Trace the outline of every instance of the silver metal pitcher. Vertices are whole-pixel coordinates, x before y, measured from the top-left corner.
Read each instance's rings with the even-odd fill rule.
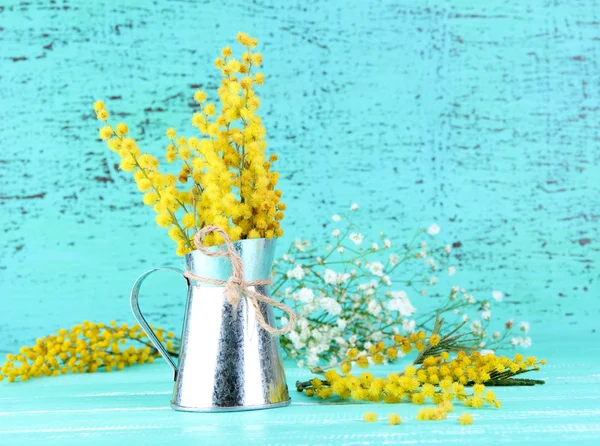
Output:
[[[173,370],[175,382],[171,407],[176,410],[201,412],[262,409],[288,405],[290,400],[277,338],[266,331],[257,321],[255,309],[245,298],[240,299],[235,311],[224,295],[225,287],[205,284],[185,278],[188,283],[187,303],[184,318],[178,364],[176,365],[141,313],[138,302],[139,291],[144,280],[155,271],[168,270],[183,275],[183,271],[175,268],[163,267],[149,270],[140,276],[134,284],[131,294],[131,306],[135,317],[154,345]],[[270,277],[275,245],[275,239],[250,239],[233,242],[234,250],[241,256],[244,266],[244,281],[259,280]],[[185,268],[197,276],[228,281],[232,274],[232,265],[228,258],[207,256],[197,250],[185,255]],[[259,307],[264,319],[271,325],[275,325],[271,306],[261,302]],[[268,286],[255,286],[254,290],[268,297]]]

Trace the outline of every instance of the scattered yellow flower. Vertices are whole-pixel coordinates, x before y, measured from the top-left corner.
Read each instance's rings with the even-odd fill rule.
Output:
[[[394,414],[389,414],[388,419],[388,424],[393,425],[400,425],[402,422],[401,418],[398,414],[392,413]]]
[[[377,414],[374,412],[368,412],[363,415],[364,422],[373,422],[377,421]]]
[[[6,377],[8,382],[23,381],[43,376],[55,376],[68,373],[91,373],[101,370],[111,371],[129,366],[153,361],[159,354],[157,350],[149,345],[146,335],[139,325],[117,324],[115,320],[108,324],[85,321],[68,329],[61,328],[54,334],[37,339],[34,345],[21,347],[18,354],[7,354],[7,361],[0,367],[0,381]],[[167,345],[168,351],[177,352],[179,341],[170,341]],[[165,331],[156,327],[155,332],[159,340],[163,341]]]
[[[417,414],[416,419],[420,421],[437,421],[442,420],[447,418],[447,415],[446,411],[440,408],[425,408],[420,410]]]
[[[461,425],[469,425],[473,423],[473,418],[470,414],[466,413],[464,413],[458,417],[458,420]]]

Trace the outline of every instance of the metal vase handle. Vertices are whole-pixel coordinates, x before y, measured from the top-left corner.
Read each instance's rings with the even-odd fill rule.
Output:
[[[189,285],[187,278],[183,275],[183,271],[179,269],[170,267],[157,267],[143,273],[136,281],[132,289],[130,298],[131,308],[136,319],[155,347],[173,370],[174,374],[174,380],[177,378],[178,368],[166,349],[163,345],[147,322],[142,313],[139,306],[139,292],[142,284],[146,278],[155,272],[161,270],[174,272],[182,276]]]

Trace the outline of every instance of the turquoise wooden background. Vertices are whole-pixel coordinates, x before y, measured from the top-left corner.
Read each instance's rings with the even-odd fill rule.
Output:
[[[600,307],[598,276],[600,186],[598,57],[600,42],[596,1],[327,1],[246,2],[47,1],[27,3],[5,0],[0,7],[0,245],[0,293],[3,309],[0,319],[0,350],[8,350],[56,328],[87,320],[130,319],[126,296],[136,275],[149,266],[177,262],[169,239],[154,225],[152,212],[143,206],[127,175],[115,169],[115,159],[95,137],[98,126],[90,107],[95,98],[104,98],[110,110],[126,120],[144,149],[161,153],[165,144],[164,131],[170,124],[189,133],[195,87],[215,88],[217,77],[211,61],[240,29],[260,37],[268,79],[262,91],[270,148],[280,155],[281,183],[289,209],[281,248],[296,237],[319,237],[330,216],[357,201],[361,206],[363,226],[375,235],[382,229],[401,242],[416,228],[438,222],[445,240],[462,242],[458,283],[508,292],[507,313],[531,320],[534,337],[555,323],[572,334],[589,334],[596,328]],[[154,280],[161,292],[146,298],[157,323],[177,327],[183,297],[180,283],[173,276]]]
[[[288,208],[280,251],[295,237],[317,238],[330,230],[330,216],[358,201],[365,232],[387,231],[394,240],[404,241],[417,228],[437,221],[447,242],[461,242],[457,283],[508,293],[501,317],[512,315],[531,321],[535,349],[555,358],[548,375],[563,386],[531,391],[536,413],[519,412],[527,396],[508,391],[509,410],[491,416],[470,438],[499,437],[510,421],[515,434],[527,429],[529,442],[568,437],[575,423],[589,420],[578,439],[593,443],[599,429],[589,385],[597,385],[597,371],[583,357],[559,356],[584,342],[596,342],[600,305],[598,280],[600,199],[599,103],[600,7],[594,0],[554,1],[488,0],[348,1],[132,1],[2,0],[0,10],[0,352],[7,352],[61,327],[87,320],[132,320],[128,304],[129,289],[136,276],[149,266],[178,263],[169,240],[153,221],[127,176],[115,169],[115,158],[96,139],[97,123],[90,108],[94,100],[103,97],[111,111],[127,121],[145,150],[163,151],[165,129],[172,125],[189,133],[193,91],[199,86],[214,89],[217,79],[211,64],[219,49],[241,29],[260,38],[268,76],[262,95],[271,149],[280,155],[281,182]],[[181,417],[165,409],[170,386],[165,365],[156,365],[116,375],[77,376],[1,388],[5,433],[16,441],[31,432],[77,443],[82,439],[64,434],[74,426],[86,435],[150,435],[160,426],[167,433],[186,432],[184,439],[219,433],[210,427],[216,419]],[[320,422],[296,406],[268,420],[283,425],[297,421],[320,428],[308,442],[347,440],[347,423],[359,421],[363,409],[331,411],[323,406]],[[167,275],[151,280],[153,292],[142,297],[151,319],[169,328],[178,327],[185,292],[179,279]],[[258,425],[282,438],[281,431],[250,414],[244,416],[239,438],[252,439]],[[142,411],[132,427],[114,427],[129,406]],[[111,407],[112,426],[86,416],[100,407]],[[42,426],[28,431],[37,407],[47,411]],[[377,443],[386,433],[379,427],[361,439]],[[576,343],[553,348],[557,333]],[[48,389],[63,382],[62,401]],[[452,428],[454,442],[465,432]]]

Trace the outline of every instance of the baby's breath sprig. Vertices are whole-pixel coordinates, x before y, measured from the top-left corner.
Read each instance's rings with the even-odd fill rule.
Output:
[[[408,243],[396,245],[381,232],[377,238],[370,239],[361,233],[355,221],[358,205],[353,205],[346,215],[334,215],[330,240],[323,249],[308,241],[296,240],[285,255],[275,263],[275,280],[272,292],[293,307],[298,316],[298,321],[294,330],[281,339],[283,350],[300,365],[325,370],[347,361],[346,352],[354,348],[367,352],[381,341],[400,334],[409,335],[421,329],[435,334],[427,344],[432,352],[502,348],[512,344],[527,347],[532,343],[530,337],[514,335],[514,320],[510,320],[502,327],[492,331],[492,302],[502,302],[504,295],[499,291],[490,291],[491,299],[480,299],[458,285],[451,286],[448,294],[438,290],[456,274],[452,255],[453,245],[438,246],[435,239],[441,229],[435,224],[426,229],[418,230]],[[452,329],[439,348],[431,344],[436,341],[435,324],[442,315]],[[381,352],[374,352],[361,359],[377,363],[377,359],[390,360]],[[430,310],[417,312],[415,306],[418,301]],[[526,335],[530,325],[524,321],[519,328]],[[399,348],[398,358],[407,353]]]
[[[0,382],[6,377],[9,382],[22,381],[43,376],[56,376],[69,373],[92,373],[103,369],[107,372],[118,370],[136,364],[152,363],[159,353],[147,340],[147,336],[137,324],[130,326],[125,323],[118,325],[114,320],[108,324],[86,321],[69,329],[61,328],[56,333],[37,339],[34,346],[22,346],[18,354],[8,354],[6,362],[0,367]],[[171,356],[178,356],[180,342],[173,332],[167,332],[160,327],[154,331]]]

